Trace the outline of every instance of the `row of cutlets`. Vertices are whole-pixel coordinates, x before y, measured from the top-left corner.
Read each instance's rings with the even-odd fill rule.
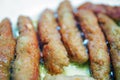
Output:
[[[111,59],[111,63],[113,66],[115,80],[120,80],[120,34],[120,26],[119,26],[114,22],[116,21],[120,22],[120,7],[118,6],[112,7],[112,6],[97,4],[98,5],[88,2],[78,7],[78,12],[77,16],[79,20],[84,33],[85,33],[86,38],[90,39],[89,40],[88,46],[89,50],[90,58],[91,63],[90,64],[92,73],[95,78],[99,80],[109,80],[108,76],[103,73],[108,73],[110,70],[108,65],[110,65],[110,61],[106,54],[101,54],[105,52],[101,50],[101,46],[102,48],[104,44],[102,43],[104,42],[103,40],[100,47],[99,41],[100,43],[101,39],[98,40],[98,37],[102,36],[100,35],[98,30],[95,31],[93,31],[97,33],[93,35],[98,35],[99,36],[96,36],[94,36],[95,41],[92,44],[93,39],[90,37],[91,33],[93,34],[92,29],[95,30],[95,23],[98,22],[100,27],[103,32],[102,34],[104,33],[106,38],[109,43],[110,47],[110,54],[109,54]],[[94,54],[93,57],[91,54],[95,53],[90,49],[94,47],[94,52],[96,48],[99,43],[99,49],[98,49],[96,54],[99,54],[97,55]],[[86,28],[86,26],[90,27],[90,26],[94,28]],[[93,17],[94,14],[94,17],[97,17],[96,21]],[[94,57],[98,58],[97,59],[97,60],[93,58]],[[104,51],[106,48],[107,47],[104,47]],[[103,65],[106,65],[106,67],[104,66],[103,68]],[[100,66],[97,66],[98,64]],[[101,69],[100,67],[101,64]],[[103,76],[104,78],[101,77]],[[85,14],[86,12],[86,16]],[[91,16],[91,20],[90,18]],[[96,45],[95,43],[96,41]],[[96,63],[97,65],[95,65]],[[94,68],[93,66],[94,64]],[[93,62],[95,63],[92,63]]]
[[[77,64],[82,64],[88,61],[88,57],[90,61],[90,67],[91,73],[93,78],[89,77],[73,76],[70,77],[62,75],[54,76],[47,75],[44,80],[99,80],[110,80],[110,69],[111,63],[112,63],[114,71],[115,80],[119,80],[120,78],[120,34],[120,28],[113,20],[113,19],[118,20],[120,19],[119,11],[120,7],[114,7],[103,5],[96,5],[89,3],[84,4],[78,8],[78,12],[74,15],[72,7],[69,1],[66,0],[61,3],[58,9],[58,24],[57,22],[52,11],[47,9],[42,14],[40,19],[38,23],[38,30],[40,41],[43,45],[42,53],[41,52],[39,48],[37,36],[35,30],[34,32],[34,27],[31,20],[27,17],[21,15],[18,19],[19,36],[16,41],[12,34],[11,24],[9,20],[8,19],[4,19],[0,24],[0,80],[9,80],[10,78],[10,71],[11,63],[14,58],[14,55],[16,55],[14,62],[12,64],[13,72],[11,76],[12,76],[13,80],[40,80],[40,78],[39,73],[40,75],[39,66],[41,57],[40,54],[44,54],[43,55],[44,63],[47,70],[49,74],[54,75],[59,74],[63,72],[63,67],[69,65],[70,61],[75,62],[79,63]],[[86,48],[84,47],[83,42],[81,35],[81,33],[78,29],[76,25],[76,24],[75,15],[77,19],[79,23],[82,30],[85,35],[85,38],[89,40],[88,45],[89,55],[86,51]],[[105,35],[110,45],[110,54],[108,53],[108,49],[107,45],[105,41]],[[56,30],[58,25],[60,26],[60,30]],[[111,61],[110,63],[110,59],[111,57]],[[105,8],[100,8],[103,7]]]

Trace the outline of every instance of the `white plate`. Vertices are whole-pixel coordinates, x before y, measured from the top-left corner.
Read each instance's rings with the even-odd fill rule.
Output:
[[[7,17],[11,19],[13,23],[16,22],[19,15],[26,15],[32,18],[33,19],[37,19],[40,14],[44,9],[49,8],[53,10],[56,10],[60,2],[64,0],[0,0],[0,22],[3,18]],[[70,0],[73,6],[76,7],[83,3],[87,1],[95,3],[102,3],[112,5],[120,5],[120,0]]]

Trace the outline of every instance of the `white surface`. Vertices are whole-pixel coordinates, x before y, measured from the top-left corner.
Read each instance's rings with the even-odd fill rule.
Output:
[[[26,15],[31,17],[31,18],[35,20],[36,19],[37,19],[40,14],[44,9],[49,8],[53,10],[56,10],[60,2],[64,0],[0,0],[0,21],[4,18],[6,18],[7,17],[11,19],[13,23],[16,22],[19,15]],[[87,1],[95,3],[103,3],[113,5],[120,5],[120,0],[70,0],[73,6],[76,7],[82,3],[83,3]]]

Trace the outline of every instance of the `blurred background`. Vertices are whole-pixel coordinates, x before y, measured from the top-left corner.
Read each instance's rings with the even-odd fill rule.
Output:
[[[37,19],[40,14],[44,9],[49,8],[53,10],[56,10],[60,2],[64,0],[0,0],[0,21],[4,18],[9,17],[12,22],[16,22],[17,19],[19,15],[26,15],[30,17],[34,20]],[[120,5],[120,0],[70,0],[74,8],[75,7],[76,7],[83,3],[88,1],[89,2],[98,3],[96,4],[102,3],[112,5]]]

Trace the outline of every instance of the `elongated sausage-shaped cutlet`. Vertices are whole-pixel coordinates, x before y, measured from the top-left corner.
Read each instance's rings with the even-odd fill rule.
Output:
[[[102,13],[106,14],[112,18],[113,19],[120,21],[120,6],[112,6],[101,4],[93,4],[89,2],[88,2],[84,3],[84,4],[79,6],[78,9],[78,10],[83,9],[91,10],[96,13]]]
[[[118,26],[117,25],[113,20],[104,14],[98,14],[98,19],[101,25],[101,27],[103,30],[103,31],[105,34],[110,45],[110,49],[112,61],[113,66],[115,74],[115,78],[117,78],[114,80],[120,80],[120,27]]]
[[[64,44],[68,52],[68,54],[70,58],[70,60],[76,62],[81,63],[85,63],[88,59],[88,55],[84,46],[82,42],[82,39],[80,35],[80,32],[79,32],[75,23],[74,17],[72,11],[72,7],[69,1],[65,0],[67,1],[63,1],[60,5],[58,9],[58,17],[59,23],[61,28],[60,31],[62,38]]]
[[[19,36],[17,40],[16,51],[16,58],[15,60],[13,70],[14,68],[14,72],[13,76],[14,80],[39,80],[39,65],[40,55],[40,51],[39,49],[37,37],[35,32],[34,29],[32,22],[29,18],[24,16],[20,16],[18,19],[18,26],[20,35]]]
[[[107,45],[106,45],[104,36],[98,24],[97,19],[97,18],[92,11],[84,10],[79,10],[79,12],[77,14],[78,18],[80,22],[81,27],[84,33],[85,33],[85,37],[89,40],[88,46],[90,59],[90,66],[92,73],[93,77],[98,80],[109,80],[110,66],[110,59],[107,49]]]
[[[10,78],[10,66],[12,59],[13,61],[15,51],[15,47],[16,43],[13,37],[12,33],[11,24],[9,20],[10,19],[4,19],[0,24],[0,80],[9,80]]]
[[[38,25],[39,35],[42,43],[45,43],[43,47],[43,54],[45,65],[45,66],[50,74],[58,74],[63,72],[63,67],[68,65],[69,63],[69,58],[67,56],[67,52],[61,41],[61,37],[59,33],[56,28],[57,28],[57,24],[55,20],[54,15],[52,11],[47,9],[47,10],[44,11],[41,17],[41,20],[40,20]]]

